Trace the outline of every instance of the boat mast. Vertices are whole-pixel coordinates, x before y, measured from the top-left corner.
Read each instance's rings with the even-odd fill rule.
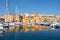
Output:
[[[16,15],[18,13],[17,6],[16,4]]]
[[[9,13],[8,12],[8,0],[6,0],[6,13],[5,14]],[[7,16],[5,20],[6,22],[7,20]]]
[[[14,9],[13,7],[12,18],[12,22],[14,22]]]
[[[6,13],[8,13],[8,0],[6,0]]]
[[[15,10],[14,12],[14,7],[11,9],[13,10],[12,13],[12,22],[14,22],[14,16]]]

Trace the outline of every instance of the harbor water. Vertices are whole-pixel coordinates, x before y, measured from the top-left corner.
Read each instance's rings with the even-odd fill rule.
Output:
[[[0,40],[60,40],[60,29],[55,29],[57,30],[44,30],[32,32],[32,31],[25,32],[21,31],[13,32],[6,32],[2,33],[2,36],[0,36]]]

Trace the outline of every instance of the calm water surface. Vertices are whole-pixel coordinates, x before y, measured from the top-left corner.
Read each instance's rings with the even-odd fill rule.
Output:
[[[26,32],[18,31],[20,32],[6,32],[2,34],[4,36],[0,36],[0,40],[60,40],[60,29],[58,30],[45,30],[34,32],[30,31]]]

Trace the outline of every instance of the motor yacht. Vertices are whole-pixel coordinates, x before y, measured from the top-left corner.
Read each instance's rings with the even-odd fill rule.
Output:
[[[54,23],[50,23],[52,24],[49,26],[53,27],[50,29],[59,29],[60,27],[60,23],[56,23],[58,22]]]

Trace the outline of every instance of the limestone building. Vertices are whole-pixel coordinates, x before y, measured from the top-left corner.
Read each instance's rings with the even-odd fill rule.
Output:
[[[19,16],[14,14],[6,14],[0,18],[4,18],[6,23],[7,20],[8,22],[19,21]]]

